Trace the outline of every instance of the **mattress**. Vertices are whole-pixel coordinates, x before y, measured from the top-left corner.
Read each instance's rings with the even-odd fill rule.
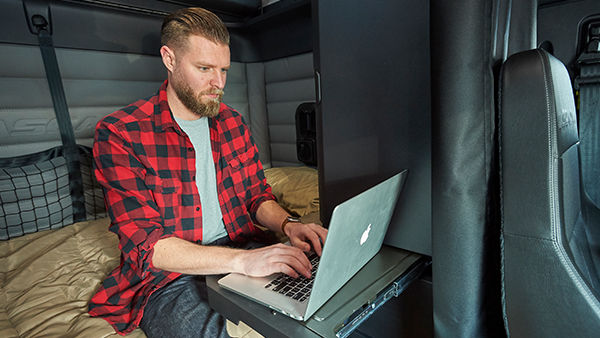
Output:
[[[118,241],[116,235],[108,231],[109,220],[107,218],[73,224],[58,230],[43,231],[0,242],[0,337],[118,337],[113,328],[103,319],[89,317],[87,313],[87,303],[101,282],[110,271],[118,266],[119,258]],[[128,336],[133,337],[146,337],[139,327]]]

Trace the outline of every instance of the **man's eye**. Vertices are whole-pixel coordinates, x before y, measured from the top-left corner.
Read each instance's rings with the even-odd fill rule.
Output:
[[[198,70],[205,72],[210,70],[210,68],[208,67],[201,66],[197,68],[200,69]]]
[[[228,69],[221,69],[222,74],[223,73],[226,73],[230,70]]]

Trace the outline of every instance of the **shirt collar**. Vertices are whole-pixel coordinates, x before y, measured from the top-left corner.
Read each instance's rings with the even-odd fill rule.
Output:
[[[160,131],[165,130],[171,128],[180,133],[180,129],[178,125],[175,121],[172,114],[168,103],[166,90],[167,86],[167,80],[165,80],[161,86],[158,92],[157,98],[158,102],[154,107],[154,120],[156,129]]]

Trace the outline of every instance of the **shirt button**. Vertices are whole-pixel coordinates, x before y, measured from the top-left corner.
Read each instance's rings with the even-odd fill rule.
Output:
[[[200,211],[200,207],[198,207],[197,206],[196,211]]]
[[[188,147],[188,151],[191,151],[189,152],[193,151],[193,147]]]
[[[192,178],[193,182],[194,181],[196,180],[194,175]]]

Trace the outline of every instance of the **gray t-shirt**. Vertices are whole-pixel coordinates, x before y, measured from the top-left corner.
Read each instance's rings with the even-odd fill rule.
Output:
[[[202,218],[203,230],[202,243],[207,244],[227,235],[222,218],[222,214],[218,200],[215,169],[210,140],[210,132],[208,122],[208,118],[203,117],[199,119],[191,121],[174,118],[180,127],[188,136],[195,150],[196,160],[196,183],[199,193],[202,206]]]

